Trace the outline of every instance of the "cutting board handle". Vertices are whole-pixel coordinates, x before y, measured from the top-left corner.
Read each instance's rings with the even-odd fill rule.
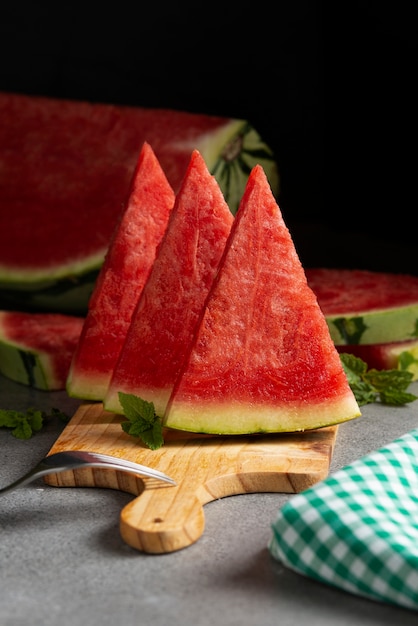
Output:
[[[157,489],[145,490],[142,494],[125,506],[120,515],[120,528],[121,536],[127,544],[141,551],[156,554],[172,552],[186,547],[197,541],[204,532],[205,520],[203,506],[197,497],[191,494],[181,496],[179,487],[164,487]]]

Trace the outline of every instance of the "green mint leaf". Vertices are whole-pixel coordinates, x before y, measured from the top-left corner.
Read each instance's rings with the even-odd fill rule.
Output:
[[[30,439],[35,433],[40,431],[43,427],[46,419],[57,416],[66,421],[70,419],[58,409],[52,409],[50,415],[44,412],[30,407],[26,412],[22,411],[0,409],[0,427],[3,427],[11,429],[11,434],[17,438],[22,439]]]
[[[142,433],[150,429],[150,425],[146,423],[140,417],[135,421],[130,421],[122,422],[122,427],[125,432],[130,435],[134,437],[141,437]]]
[[[349,381],[354,381],[361,380],[367,371],[367,364],[361,359],[349,353],[344,353],[339,356],[346,374]]]
[[[142,433],[141,437],[144,443],[152,450],[156,450],[160,448],[164,443],[163,435],[162,430],[161,420],[157,420],[153,425],[151,429],[147,430]]]
[[[396,389],[388,388],[381,392],[380,395],[381,403],[389,405],[396,405],[400,406],[407,403],[411,402],[417,399],[415,395]]]
[[[0,427],[13,428],[18,424],[18,417],[19,413],[16,411],[0,409]]]
[[[38,432],[42,429],[44,422],[44,413],[39,410],[29,409],[27,415],[27,420],[31,427],[34,432]]]
[[[350,386],[355,396],[359,406],[375,402],[377,397],[377,393],[370,384],[360,380],[354,383],[350,383]]]
[[[143,400],[143,399],[132,394],[127,394],[119,391],[118,396],[124,412],[125,417],[131,421],[136,421],[140,419],[151,425],[155,418],[155,412],[153,403]]]
[[[65,423],[68,423],[70,420],[70,416],[69,416],[65,413],[59,409],[55,408],[53,408],[52,407],[50,416],[44,416],[47,417],[56,417]]]
[[[398,370],[394,369],[388,370],[381,370],[371,369],[366,372],[364,378],[379,392],[384,391],[389,388],[393,387],[394,389],[405,390],[412,381],[413,376],[411,372],[403,370]]]
[[[124,414],[127,420],[121,424],[123,430],[131,436],[140,438],[146,446],[153,450],[160,448],[164,444],[163,435],[162,420],[155,412],[154,404],[132,394],[127,394],[119,391],[118,395]]]
[[[19,421],[17,426],[12,430],[12,435],[19,439],[25,440],[30,439],[33,433],[32,428],[27,419],[23,418]]]
[[[367,365],[363,360],[348,353],[341,353],[340,358],[350,386],[355,396],[359,406],[379,401],[383,404],[398,406],[417,400],[417,396],[406,391],[413,378],[412,372],[401,369],[380,370],[372,369],[368,369]]]

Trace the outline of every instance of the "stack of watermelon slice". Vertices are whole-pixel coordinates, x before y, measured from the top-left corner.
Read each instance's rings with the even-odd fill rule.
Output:
[[[293,432],[340,423],[360,416],[359,408],[330,335],[324,316],[310,287],[262,166],[257,164],[251,172],[234,220],[216,180],[210,173],[201,154],[194,150],[170,215],[165,232],[155,251],[155,259],[145,284],[130,285],[139,295],[127,329],[115,327],[108,305],[115,293],[114,284],[106,279],[106,273],[113,273],[116,281],[125,285],[123,263],[104,263],[92,299],[95,319],[85,321],[90,333],[96,332],[104,350],[109,336],[116,332],[123,341],[114,366],[98,352],[92,353],[83,333],[72,363],[67,387],[69,395],[78,395],[78,389],[86,390],[90,399],[96,381],[111,375],[107,390],[97,386],[97,399],[102,399],[105,409],[123,414],[118,393],[131,394],[152,402],[165,427],[194,432],[229,435],[262,432]],[[128,256],[131,243],[126,233],[114,237],[114,244]],[[115,258],[111,245],[107,259]]]
[[[414,380],[418,380],[418,277],[410,275],[359,270],[319,268],[306,269],[306,275],[310,286],[315,293],[328,324],[331,336],[339,352],[351,353],[365,361],[371,369],[403,369],[411,372]]]

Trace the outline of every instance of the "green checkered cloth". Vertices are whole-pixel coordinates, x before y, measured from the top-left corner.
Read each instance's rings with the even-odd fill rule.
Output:
[[[294,496],[279,510],[277,518],[272,525],[273,534],[268,546],[272,556],[292,570],[322,582],[371,599],[418,610],[418,429],[415,429],[384,447],[350,464],[308,489]]]

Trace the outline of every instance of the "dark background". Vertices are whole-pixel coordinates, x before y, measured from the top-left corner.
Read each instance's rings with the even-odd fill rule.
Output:
[[[304,266],[317,265],[418,273],[416,246],[416,127],[417,31],[413,2],[349,2],[345,3],[289,0],[285,2],[224,3],[154,2],[75,3],[51,2],[2,3],[0,10],[0,90],[93,101],[168,108],[245,118],[251,121],[276,154],[281,174],[280,206]]]

